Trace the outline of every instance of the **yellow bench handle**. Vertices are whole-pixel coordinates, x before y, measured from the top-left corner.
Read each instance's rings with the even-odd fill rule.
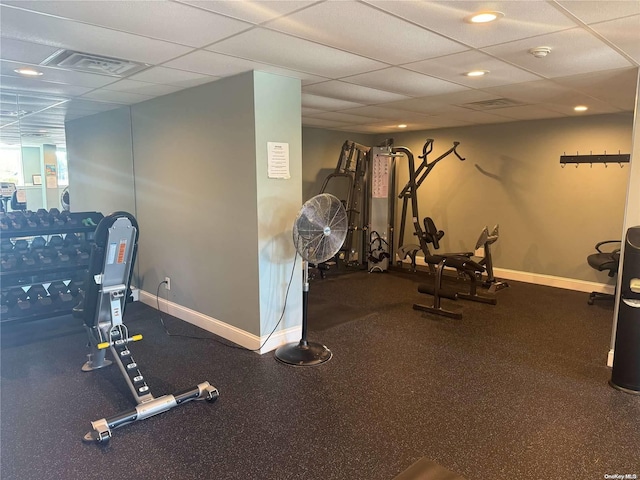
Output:
[[[127,342],[133,342],[141,340],[143,338],[141,334],[137,334],[125,340]],[[113,342],[103,342],[101,343],[100,343],[96,346],[99,350],[108,348],[112,343]]]

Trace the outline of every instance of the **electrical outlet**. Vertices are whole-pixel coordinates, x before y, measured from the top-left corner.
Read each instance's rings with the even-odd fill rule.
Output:
[[[165,284],[165,288],[168,290],[171,290],[171,284],[170,277],[166,276],[164,280]]]

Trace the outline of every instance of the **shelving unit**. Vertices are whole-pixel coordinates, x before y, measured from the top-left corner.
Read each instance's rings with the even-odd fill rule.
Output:
[[[98,212],[59,212],[56,208],[49,211],[25,212],[18,211],[0,214],[0,255],[2,262],[0,273],[1,308],[0,322],[26,321],[69,314],[78,302],[89,263],[89,256],[96,226],[104,216]]]

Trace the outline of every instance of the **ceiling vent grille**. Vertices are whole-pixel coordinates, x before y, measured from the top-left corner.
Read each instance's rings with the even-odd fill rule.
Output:
[[[470,109],[475,110],[490,110],[518,106],[526,105],[526,103],[510,99],[504,98],[498,98],[496,99],[488,100],[468,103],[459,105],[461,107]]]
[[[150,65],[127,60],[68,50],[59,50],[42,62],[41,65],[57,67],[69,70],[120,77],[131,75],[149,67]]]

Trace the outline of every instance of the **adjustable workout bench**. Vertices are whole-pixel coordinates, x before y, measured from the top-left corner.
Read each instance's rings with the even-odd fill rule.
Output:
[[[457,300],[458,298],[483,303],[495,305],[496,301],[495,296],[488,296],[478,295],[477,290],[477,274],[484,272],[484,267],[469,258],[465,256],[455,255],[448,256],[444,255],[430,255],[425,257],[425,261],[430,265],[435,266],[436,273],[434,285],[422,284],[418,285],[418,292],[433,295],[434,299],[433,306],[414,304],[412,309],[424,311],[451,318],[462,319],[462,313],[448,310],[441,307],[440,300],[441,297]],[[442,283],[443,271],[445,267],[455,268],[459,272],[469,277],[469,293],[446,290],[442,289]]]
[[[126,212],[116,212],[101,219],[96,229],[95,242],[91,251],[88,280],[82,312],[91,350],[88,361],[83,365],[82,370],[87,372],[108,366],[113,362],[106,359],[106,350],[110,351],[137,403],[134,409],[92,422],[92,430],[83,437],[85,441],[105,442],[111,438],[113,429],[166,411],[191,400],[206,400],[212,402],[218,399],[218,390],[205,381],[192,388],[170,395],[154,398],[146,381],[133,357],[129,344],[142,339],[142,335],[130,335],[122,319],[137,249],[138,225],[134,217]]]

